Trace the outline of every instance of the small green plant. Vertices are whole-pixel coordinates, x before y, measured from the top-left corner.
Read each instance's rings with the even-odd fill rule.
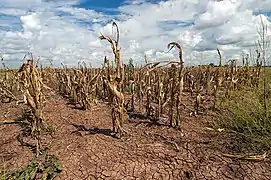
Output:
[[[55,156],[51,155],[46,155],[40,159],[34,158],[25,168],[21,170],[8,173],[7,174],[5,178],[11,180],[33,180],[38,178],[44,180],[51,180],[55,178],[62,170],[63,168],[61,164],[60,164]],[[0,174],[0,178],[2,178],[2,174]]]
[[[0,171],[0,180],[6,180],[6,170],[4,166],[3,171],[1,168]]]

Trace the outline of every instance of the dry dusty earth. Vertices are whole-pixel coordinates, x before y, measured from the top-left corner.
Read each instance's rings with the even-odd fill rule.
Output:
[[[110,135],[111,129],[110,108],[103,103],[93,107],[92,111],[84,111],[72,108],[72,105],[68,105],[66,101],[56,95],[51,97],[46,104],[45,111],[45,115],[48,124],[52,124],[57,127],[52,138],[48,136],[43,145],[50,140],[51,144],[50,153],[56,155],[65,169],[55,178],[64,180],[105,179],[174,179],[254,179],[261,180],[271,179],[271,169],[270,160],[258,162],[253,162],[228,158],[221,155],[224,153],[244,153],[249,150],[242,146],[242,140],[237,140],[228,133],[224,132],[215,132],[206,130],[204,122],[217,116],[211,112],[204,116],[190,117],[188,109],[184,112],[181,127],[182,131],[170,128],[164,124],[156,125],[152,125],[146,120],[129,118],[125,124],[125,129],[128,133],[121,139],[114,138]],[[19,130],[18,125],[0,125],[0,167],[4,167],[9,170],[21,168],[27,165],[32,158],[33,154],[28,147],[23,146],[16,140]],[[15,119],[21,115],[21,107],[18,107],[13,104],[0,104],[0,121]]]

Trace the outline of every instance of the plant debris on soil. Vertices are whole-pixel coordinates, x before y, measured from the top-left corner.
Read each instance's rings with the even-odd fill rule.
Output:
[[[29,148],[20,144],[16,139],[21,129],[15,124],[8,124],[0,127],[0,167],[8,172],[17,172],[16,177],[20,177],[25,168],[38,172],[43,172],[41,176],[36,176],[37,179],[53,177],[65,180],[71,179],[75,180],[92,179],[193,179],[254,179],[261,180],[271,179],[271,166],[269,157],[258,149],[258,161],[254,161],[251,155],[247,155],[250,151],[249,147],[225,130],[211,130],[206,127],[206,122],[213,119],[217,118],[217,114],[212,110],[203,115],[191,116],[189,109],[184,109],[182,117],[180,129],[169,128],[167,121],[154,124],[143,117],[127,115],[127,119],[124,126],[126,133],[121,139],[114,138],[111,132],[111,128],[112,122],[110,114],[110,108],[105,104],[99,103],[88,111],[84,111],[73,108],[63,99],[57,95],[53,95],[46,103],[44,110],[44,115],[46,118],[46,123],[51,125],[51,135],[43,135],[42,140],[43,147],[48,146],[48,154],[55,154],[55,159],[51,157],[51,161],[54,165],[41,165],[31,169],[33,162],[34,155]],[[14,120],[20,116],[22,107],[11,104],[0,103],[0,122]],[[47,176],[45,172],[51,172]]]

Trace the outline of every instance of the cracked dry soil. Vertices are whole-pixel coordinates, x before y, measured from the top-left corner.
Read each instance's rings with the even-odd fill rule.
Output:
[[[271,179],[271,169],[270,160],[259,162],[253,162],[226,158],[221,155],[223,153],[230,153],[235,148],[236,144],[232,143],[230,138],[227,134],[209,131],[206,132],[204,123],[206,119],[213,118],[211,114],[197,117],[190,117],[188,112],[184,113],[181,127],[182,131],[170,128],[164,125],[152,125],[146,121],[138,119],[133,119],[127,120],[124,127],[128,133],[121,139],[114,138],[110,135],[111,129],[110,108],[103,104],[95,105],[91,111],[84,111],[72,108],[66,101],[58,97],[54,97],[46,103],[44,113],[48,124],[52,124],[57,128],[52,137],[43,137],[43,146],[50,143],[50,153],[56,155],[65,169],[55,178],[60,180],[109,179],[115,180],[120,179],[140,179],[144,180],[151,179],[194,179],[198,180],[203,179],[251,179],[264,180]],[[27,165],[34,155],[28,148],[20,145],[16,138],[19,132],[17,125],[2,125],[0,128],[0,167],[4,167],[9,170],[19,169]],[[0,104],[0,121],[11,119],[15,119],[20,116],[21,112],[20,108],[10,104]]]

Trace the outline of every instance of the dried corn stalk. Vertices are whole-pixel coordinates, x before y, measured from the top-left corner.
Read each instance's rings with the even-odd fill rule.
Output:
[[[43,125],[44,119],[43,111],[44,103],[43,105],[44,100],[44,96],[42,91],[44,86],[42,80],[40,71],[37,68],[37,62],[32,59],[33,60],[26,60],[19,70],[18,73],[20,81],[20,86],[23,93],[26,98],[27,104],[31,110],[33,114],[33,119],[29,120],[31,121],[31,132],[32,138],[33,136],[36,141],[36,150],[37,156],[39,155],[40,145],[40,138],[41,132],[44,127],[44,123]]]
[[[184,86],[184,62],[182,56],[182,49],[180,45],[176,42],[172,42],[168,44],[168,47],[169,51],[175,47],[176,46],[179,50],[179,60],[178,67],[177,69],[173,68],[173,73],[174,73],[173,78],[177,78],[177,84],[178,85],[173,85],[177,87],[177,89],[175,90],[173,90],[174,87],[172,86],[172,93],[173,93],[170,97],[175,99],[175,94],[177,95],[176,100],[171,100],[172,105],[171,103],[170,107],[172,108],[175,106],[176,108],[176,117],[174,118],[172,118],[172,111],[174,110],[170,110],[170,125],[173,127],[178,127],[180,126],[181,112],[180,108],[182,95]],[[177,77],[176,77],[175,73],[177,73]],[[174,72],[175,70],[177,72]],[[175,103],[175,105],[173,104]],[[175,83],[175,80],[174,81]]]
[[[114,62],[112,62],[113,66],[115,63],[116,67],[114,74],[110,72],[109,62],[107,60],[107,73],[103,79],[106,86],[108,90],[109,94],[108,93],[109,98],[109,102],[111,106],[112,110],[111,112],[113,128],[113,133],[118,134],[121,136],[123,132],[123,122],[125,118],[124,98],[123,91],[123,82],[124,76],[123,71],[121,66],[120,57],[119,36],[119,29],[116,23],[114,21],[112,25],[111,26],[116,27],[117,32],[116,39],[113,39],[101,33],[100,40],[106,40],[110,43],[112,51],[114,55]],[[106,63],[106,59],[105,57],[105,61]]]

